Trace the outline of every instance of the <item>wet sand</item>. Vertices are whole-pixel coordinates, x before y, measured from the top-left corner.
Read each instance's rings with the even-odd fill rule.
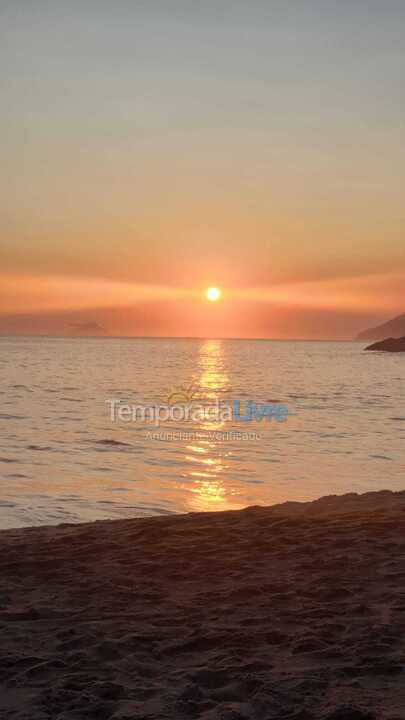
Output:
[[[330,720],[405,719],[405,493],[386,492],[333,497],[306,504],[289,503],[271,508],[254,508],[233,512],[196,514],[1,531],[0,536],[0,718],[26,720],[138,719],[275,720],[326,718]]]

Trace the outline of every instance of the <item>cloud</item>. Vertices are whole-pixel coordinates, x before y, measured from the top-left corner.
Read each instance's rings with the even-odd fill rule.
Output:
[[[96,307],[121,307],[153,300],[179,299],[196,295],[196,292],[177,288],[115,281],[102,278],[96,278],[54,275],[42,275],[7,273],[0,273],[1,296],[0,301],[0,314],[9,314],[28,313],[48,311],[71,311],[89,309]]]

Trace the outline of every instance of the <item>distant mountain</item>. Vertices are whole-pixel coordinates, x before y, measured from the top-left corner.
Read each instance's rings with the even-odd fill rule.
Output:
[[[104,328],[98,323],[93,321],[87,322],[80,322],[70,323],[69,328],[76,333],[93,335],[100,334],[104,334],[105,332]]]
[[[405,352],[405,337],[397,338],[393,338],[391,337],[384,340],[376,342],[365,348],[365,350],[370,351],[375,351],[398,352]]]
[[[405,336],[405,314],[403,314],[385,323],[373,328],[368,329],[358,334],[356,340],[365,341],[381,340],[387,338],[395,338]]]

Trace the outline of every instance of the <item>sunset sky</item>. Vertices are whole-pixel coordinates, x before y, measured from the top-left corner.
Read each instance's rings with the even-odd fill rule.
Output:
[[[403,0],[128,0],[91,2],[87,0],[2,0],[0,7],[0,75],[2,106],[0,125],[2,144],[0,211],[0,333],[30,332],[63,334],[101,327],[107,334],[204,336],[349,338],[365,327],[405,311],[405,147],[404,143],[405,7]],[[210,284],[223,289],[220,302],[209,303],[204,291]]]

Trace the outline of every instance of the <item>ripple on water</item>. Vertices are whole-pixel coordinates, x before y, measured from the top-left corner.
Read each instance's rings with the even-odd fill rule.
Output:
[[[5,413],[0,413],[0,419],[9,420],[22,420],[27,419],[27,416],[22,415],[18,415]]]
[[[26,475],[22,473],[10,473],[5,475],[5,477],[9,479],[29,479],[30,476]]]
[[[82,422],[84,418],[70,415],[64,415],[57,417],[54,422],[67,422],[65,421],[74,422]]]
[[[99,440],[95,441],[95,444],[104,446],[119,447],[132,447],[130,444],[122,441],[118,441],[113,439],[101,439],[103,440]]]
[[[43,446],[32,444],[31,444],[27,446],[28,451],[29,450],[40,451],[51,451],[54,449],[50,446]]]

